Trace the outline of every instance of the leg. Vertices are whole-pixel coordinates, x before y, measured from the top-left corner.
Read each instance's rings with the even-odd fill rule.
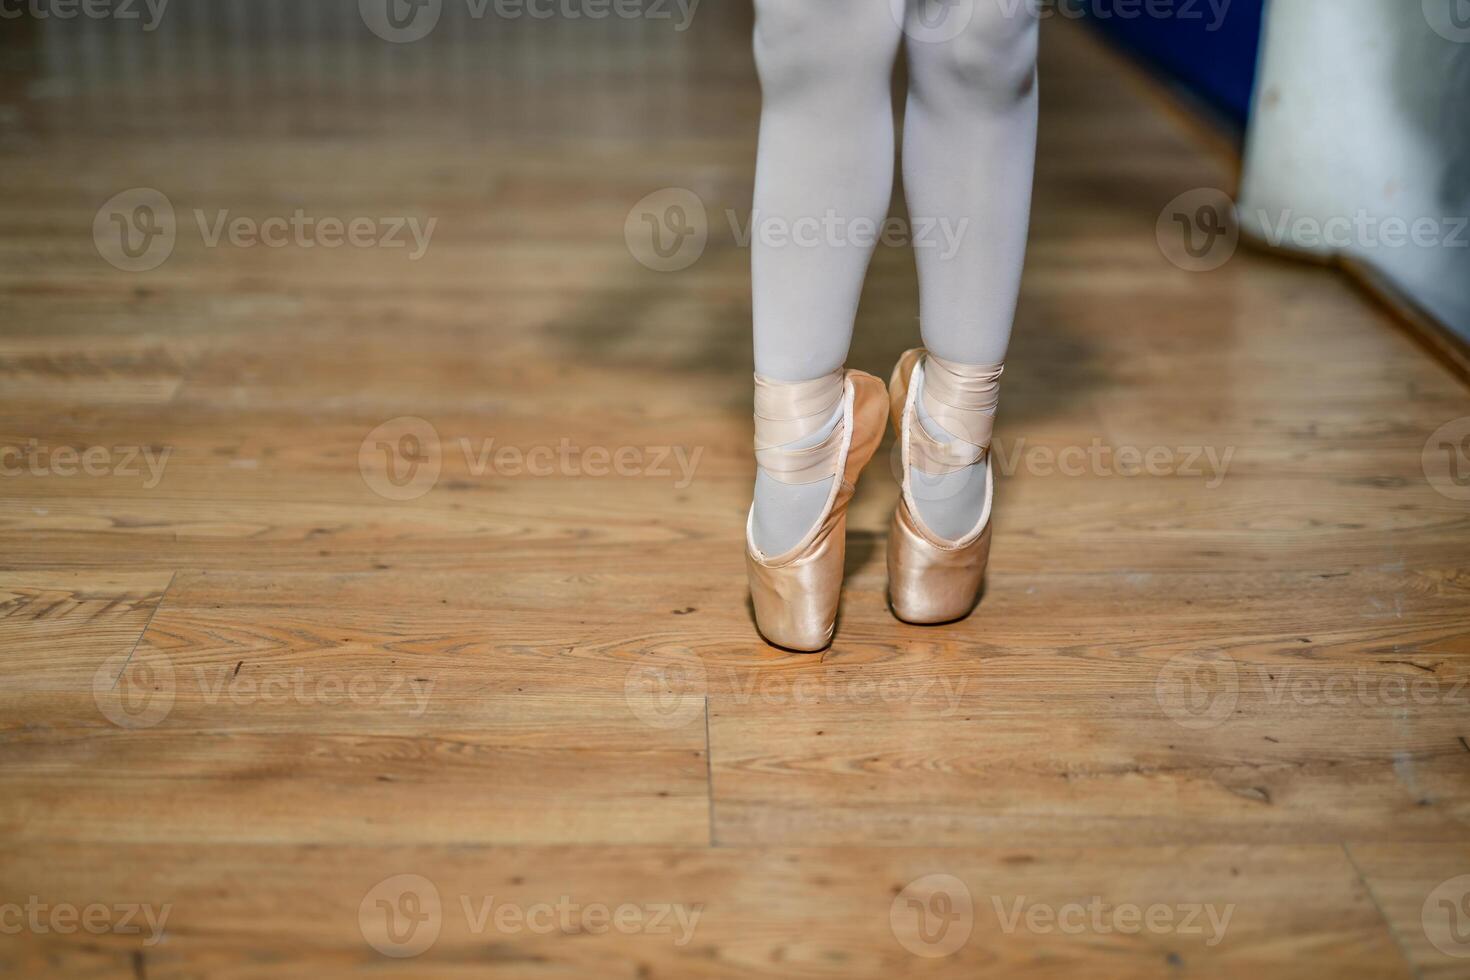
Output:
[[[925,220],[948,222],[954,244],[941,233],[915,248],[920,287],[921,325],[925,346],[937,357],[964,365],[998,364],[1004,361],[1017,301],[1028,230],[1037,127],[1036,57],[1038,34],[1034,5],[1026,0],[910,0],[907,52],[911,79],[904,124],[903,161],[906,193],[917,236]],[[985,484],[976,467],[939,477],[916,474],[913,483],[920,516],[940,537],[957,538],[973,527],[985,503]],[[953,30],[932,30],[936,6],[948,2],[941,15],[956,18]],[[920,398],[921,421],[938,439],[965,433],[947,433],[930,419]]]
[[[837,423],[841,381],[835,374],[846,359],[863,280],[872,253],[871,236],[851,245],[853,223],[881,224],[888,211],[893,181],[894,129],[890,92],[892,69],[902,33],[885,0],[756,0],[755,55],[764,97],[752,219],[752,265],[755,373],[773,382],[804,382],[829,376],[831,405],[809,434],[786,445],[794,449],[823,442]],[[784,483],[758,469],[752,524],[753,541],[764,554],[777,555],[795,545],[821,514],[833,478],[805,484]],[[844,232],[829,239],[824,229],[834,224]]]

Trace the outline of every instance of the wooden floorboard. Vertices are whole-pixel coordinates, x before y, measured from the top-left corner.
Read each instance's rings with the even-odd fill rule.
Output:
[[[484,842],[707,843],[709,834],[704,712],[700,711],[675,726],[646,724],[644,717],[658,717],[652,693],[624,697],[511,695],[463,700],[435,696],[433,679],[402,673],[284,676],[269,680],[227,669],[191,678],[195,689],[178,690],[166,660],[141,654],[129,663],[118,690],[99,695],[35,695],[5,698],[0,830],[7,839],[173,842]]]
[[[31,935],[7,951],[12,963],[51,954],[68,968],[105,968],[126,977],[137,955],[150,977],[337,975],[392,967],[363,941],[363,923],[376,930],[383,881],[394,897],[412,891],[421,911],[438,899],[437,931],[398,934],[433,946],[407,963],[415,976],[568,977],[727,977],[974,976],[1069,977],[1081,971],[1129,978],[1181,974],[1226,978],[1264,970],[1280,976],[1319,977],[1323,959],[1341,964],[1333,973],[1351,977],[1408,977],[1393,938],[1341,848],[1216,846],[1057,849],[673,848],[362,846],[139,845],[8,848],[2,855],[17,889],[46,889],[77,904],[119,894],[165,923],[167,940],[147,947],[150,920],[140,912],[141,936],[124,943],[108,937],[82,948]],[[968,941],[947,957],[916,956],[894,938],[899,934],[920,951],[942,950],[948,935],[936,930],[925,939],[905,921],[912,884],[943,874],[945,894],[970,911]],[[642,928],[625,934],[591,909],[629,907],[624,921]],[[526,918],[486,927],[502,906],[525,911]],[[1057,909],[1060,919],[1049,920],[1035,909]]]
[[[1187,690],[1135,693],[1103,686],[1075,713],[1035,678],[1029,696],[1008,685],[1001,693],[950,696],[943,692],[866,690],[849,680],[816,704],[756,697],[749,704],[710,699],[717,842],[738,844],[766,841],[811,845],[825,842],[898,844],[920,840],[953,845],[1049,843],[1210,842],[1331,843],[1364,835],[1377,840],[1462,841],[1470,810],[1463,739],[1470,710],[1463,695],[1436,688],[1419,703],[1405,678],[1402,706],[1375,706],[1359,701],[1389,696],[1376,680],[1335,675],[1335,684],[1286,674],[1277,688],[1271,678],[1214,678],[1210,708],[1192,713]]]
[[[1353,844],[1347,850],[1418,977],[1447,978],[1466,975],[1466,895],[1470,893],[1470,878],[1465,877],[1465,870],[1470,861],[1470,847],[1463,842],[1451,847],[1420,844]]]
[[[102,676],[116,677],[138,643],[173,577],[167,572],[76,570],[49,572],[27,571],[0,571],[0,674],[0,682],[9,694],[18,690],[87,689]]]

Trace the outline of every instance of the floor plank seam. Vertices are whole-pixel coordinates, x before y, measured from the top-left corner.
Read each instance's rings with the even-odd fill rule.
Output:
[[[1394,924],[1383,908],[1370,882],[1352,855],[1350,845],[1341,841],[1339,845],[1392,938],[1411,976],[1416,980],[1422,980],[1423,976],[1422,970],[1416,966],[1405,943]]]
[[[136,652],[138,646],[151,627],[158,611],[162,606],[176,579],[177,570],[171,572],[170,577],[148,617],[143,628],[138,634],[134,641],[109,690],[115,690],[122,677],[126,672]]]
[[[715,835],[715,799],[713,787],[712,748],[710,711],[710,700],[708,694],[704,698],[704,712],[706,747],[707,790],[708,812],[708,831],[709,847],[718,847]]]

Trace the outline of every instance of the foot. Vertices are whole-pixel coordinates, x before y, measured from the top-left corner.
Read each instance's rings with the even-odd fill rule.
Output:
[[[769,556],[781,555],[797,545],[817,523],[828,501],[835,476],[829,476],[810,483],[785,484],[763,469],[757,469],[751,518],[751,539],[760,553]],[[842,420],[842,406],[839,400],[828,420],[813,434],[782,445],[778,448],[783,454],[816,447],[828,439]]]
[[[962,539],[973,530],[985,509],[988,497],[984,460],[947,473],[928,474],[916,466],[910,466],[909,479],[918,517],[937,538],[954,541]],[[925,407],[922,369],[915,372],[918,390],[915,405],[918,422],[931,437],[940,442],[949,443],[959,439],[959,435],[948,431],[933,418]]]

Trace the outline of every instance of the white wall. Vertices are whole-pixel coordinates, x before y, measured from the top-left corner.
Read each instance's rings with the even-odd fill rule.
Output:
[[[1463,336],[1470,338],[1470,0],[1269,0],[1239,205],[1242,231],[1261,240],[1323,254],[1344,252],[1374,267]]]

